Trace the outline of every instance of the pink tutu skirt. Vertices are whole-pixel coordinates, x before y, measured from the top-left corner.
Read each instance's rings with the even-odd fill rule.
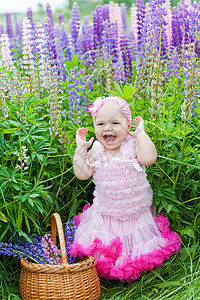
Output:
[[[99,275],[107,279],[115,279],[129,282],[138,278],[142,273],[152,269],[160,265],[175,252],[178,252],[181,242],[179,235],[171,230],[169,225],[168,218],[161,214],[155,217],[150,208],[137,218],[130,220],[123,221],[114,219],[110,216],[103,216],[97,211],[94,204],[91,206],[87,204],[81,216],[75,216],[76,225],[79,225],[75,235],[75,240],[70,249],[70,254],[75,257],[80,257],[86,255],[90,255],[94,256],[97,262],[96,267]]]

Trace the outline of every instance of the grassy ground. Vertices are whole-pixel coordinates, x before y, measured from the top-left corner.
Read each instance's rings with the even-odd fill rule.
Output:
[[[117,281],[109,281],[101,278],[101,300],[131,300],[135,299],[140,300],[146,299],[161,300],[169,299],[172,300],[196,300],[200,299],[200,251],[197,244],[196,246],[188,244],[187,247],[182,246],[180,253],[174,255],[160,267],[158,267],[151,271],[143,274],[138,280],[130,283],[124,283]],[[19,292],[18,279],[19,281],[19,266],[17,262],[10,264],[11,268],[4,268],[1,262],[0,289],[0,299],[5,300],[17,300],[21,299]],[[7,267],[9,264],[9,260],[7,260]],[[4,279],[6,276],[6,286]]]

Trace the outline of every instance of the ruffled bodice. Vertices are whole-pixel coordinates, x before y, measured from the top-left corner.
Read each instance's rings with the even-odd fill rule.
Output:
[[[128,135],[126,139],[121,145],[120,150],[122,156],[121,158],[115,157],[108,161],[103,147],[97,140],[93,146],[92,151],[95,161],[93,164],[94,168],[93,179],[95,186],[94,197],[95,195],[94,203],[98,208],[99,212],[103,215],[111,216],[116,219],[121,219],[126,220],[136,218],[150,207],[152,203],[152,191],[149,183],[146,177],[145,168],[139,164],[139,162],[136,157],[134,149],[134,138]]]

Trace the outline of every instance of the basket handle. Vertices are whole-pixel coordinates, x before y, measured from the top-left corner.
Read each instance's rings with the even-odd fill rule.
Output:
[[[60,216],[58,213],[54,213],[52,216],[51,221],[51,237],[52,241],[56,246],[56,228],[57,228],[59,240],[60,245],[61,257],[61,264],[69,265],[67,258],[66,248],[64,235],[62,223]]]

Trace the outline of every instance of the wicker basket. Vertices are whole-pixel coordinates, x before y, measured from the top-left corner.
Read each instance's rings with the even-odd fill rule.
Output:
[[[49,299],[58,300],[74,299],[83,300],[91,300],[100,298],[100,284],[98,275],[95,266],[96,262],[94,258],[90,256],[77,263],[72,264],[68,264],[66,252],[65,242],[62,224],[59,214],[55,213],[52,215],[51,228],[51,235],[53,243],[56,244],[56,228],[57,226],[61,253],[61,265],[53,265],[32,263],[23,258],[20,261],[22,269],[21,268],[20,283],[20,292],[23,300],[45,300]]]

